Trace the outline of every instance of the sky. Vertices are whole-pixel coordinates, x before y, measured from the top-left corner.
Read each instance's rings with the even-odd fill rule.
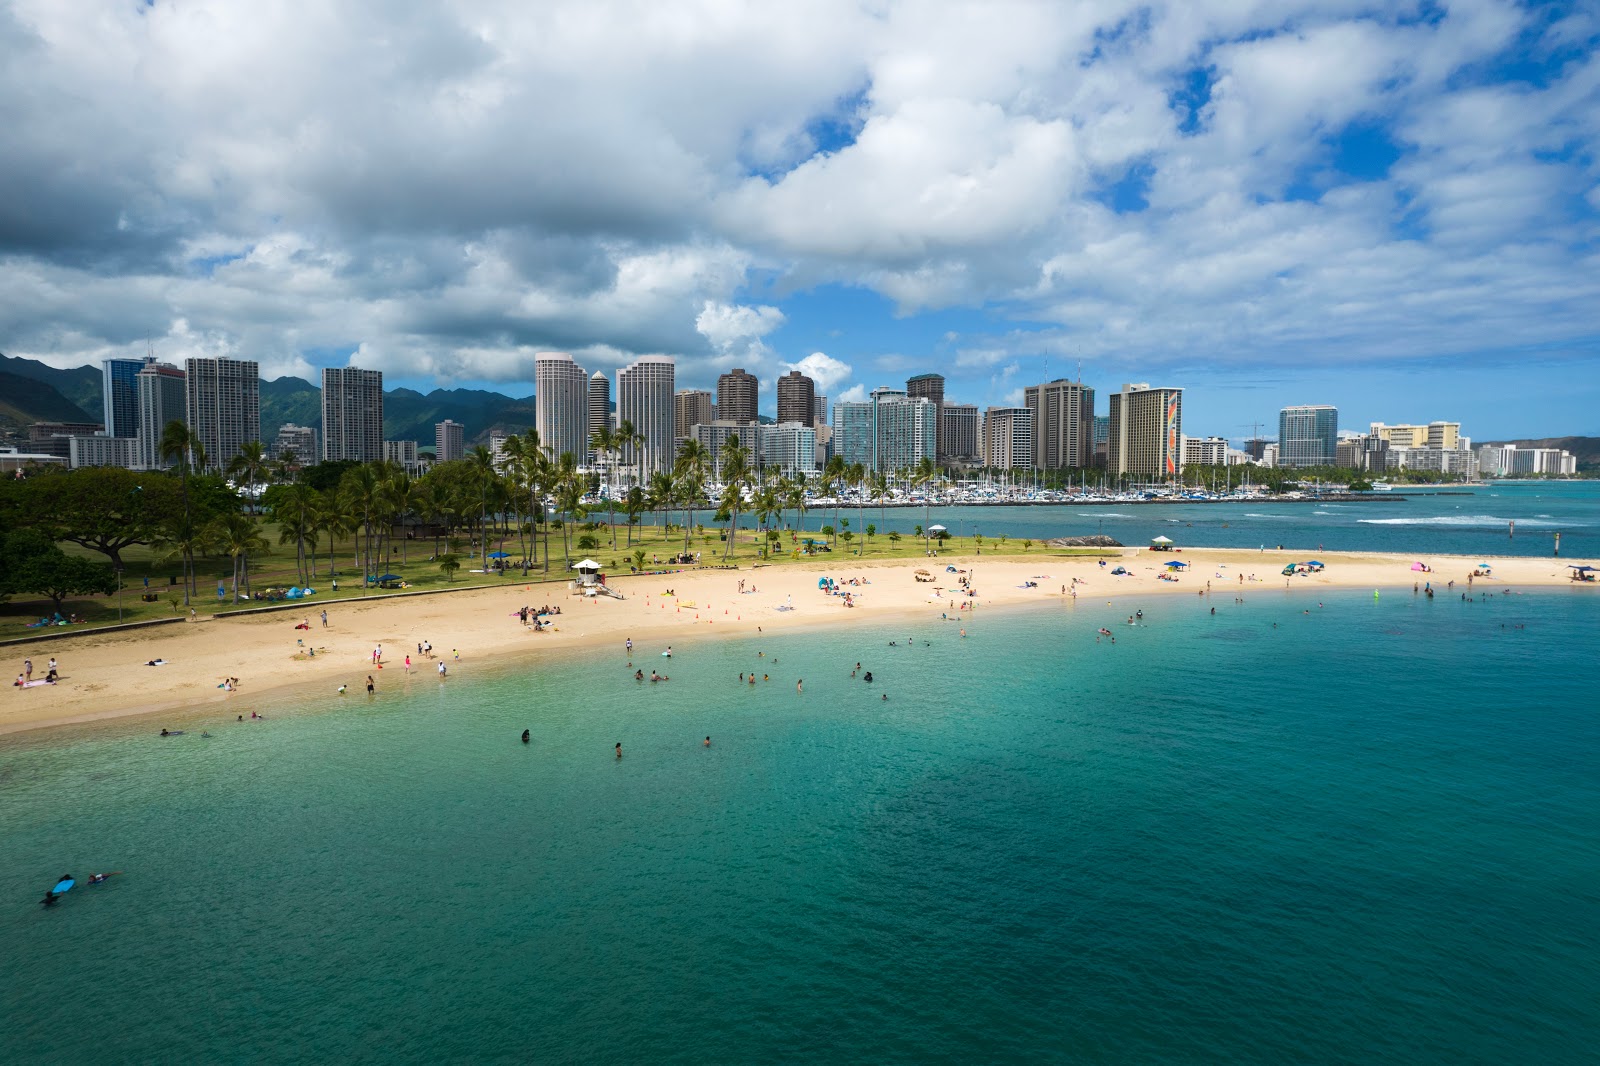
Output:
[[[447,5],[315,0],[249,4],[164,0],[0,0],[0,351],[65,367],[121,356],[225,355],[258,360],[268,379],[351,365],[384,370],[386,387],[484,387],[527,396],[534,352],[558,349],[607,374],[645,353],[676,357],[679,387],[713,387],[717,373],[741,365],[763,379],[762,411],[774,410],[773,379],[798,366],[835,400],[938,371],[951,401],[1016,405],[1026,384],[1079,375],[1103,395],[1130,381],[1185,388],[1185,432],[1242,439],[1288,404],[1335,403],[1342,427],[1452,419],[1476,439],[1600,432],[1600,3],[1258,1],[1004,3],[465,0]]]

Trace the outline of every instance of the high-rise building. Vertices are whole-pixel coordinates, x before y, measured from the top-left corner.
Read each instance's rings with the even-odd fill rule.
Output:
[[[630,445],[624,452],[624,461],[642,482],[652,473],[670,471],[676,457],[677,435],[685,431],[675,423],[678,395],[675,391],[675,360],[662,356],[641,356],[618,373],[618,419],[631,423],[636,434],[643,438],[637,449]]]
[[[937,451],[945,388],[945,380],[942,375],[935,373],[925,373],[909,377],[906,384],[906,393],[909,398],[925,398],[934,404],[935,438]]]
[[[290,422],[279,427],[270,451],[273,457],[281,461],[284,457],[292,454],[299,465],[307,465],[316,461],[316,457],[319,453],[316,430],[312,427],[304,427]]]
[[[435,424],[435,461],[441,463],[463,459],[465,455],[465,446],[464,425],[450,419]]]
[[[814,475],[818,469],[817,458],[817,429],[808,422],[781,422],[775,425],[763,425],[756,427],[759,447],[757,461],[764,470],[777,472],[786,477],[797,474]]]
[[[167,425],[173,421],[184,422],[186,418],[186,389],[184,372],[173,366],[147,361],[136,377],[136,391],[138,403],[138,465],[144,469],[163,469],[175,464],[175,460],[164,459],[160,452],[161,440]]]
[[[1059,379],[1024,389],[1025,406],[1034,412],[1033,462],[1036,468],[1050,470],[1087,467],[1092,465],[1094,454],[1094,390],[1079,383]]]
[[[939,414],[939,436],[938,461],[942,464],[976,464],[982,461],[982,450],[980,445],[982,420],[978,407],[973,404],[960,404],[945,402]]]
[[[676,439],[685,439],[691,435],[693,425],[710,423],[715,417],[711,392],[704,390],[684,389],[676,391],[674,399],[674,416]]]
[[[777,422],[813,425],[815,421],[816,399],[815,381],[797,370],[792,370],[787,374],[779,377],[777,383]]]
[[[348,368],[325,368],[322,373],[322,444],[324,461],[377,462],[384,457],[382,371]]]
[[[1387,425],[1381,422],[1371,422],[1370,434],[1387,441],[1395,448],[1411,448],[1424,447],[1452,450],[1470,446],[1462,443],[1459,422],[1435,421],[1426,425],[1414,424]]]
[[[82,436],[75,435],[68,438],[69,452],[69,466],[74,469],[82,467],[104,466],[134,469],[138,464],[138,440],[134,438],[114,437],[103,435]]]
[[[842,456],[847,464],[860,464],[871,470],[885,472],[914,467],[925,457],[933,459],[937,451],[935,414],[931,402],[923,398],[910,398],[901,389],[880,388],[873,391],[867,403],[839,402],[834,407],[834,431],[835,453]]]
[[[413,477],[419,476],[425,471],[419,456],[418,442],[411,440],[387,440],[382,443],[384,461],[400,467],[405,473]]]
[[[758,421],[759,379],[742,368],[735,368],[719,377],[717,389],[717,416],[719,420],[740,423],[754,423]]]
[[[554,460],[568,453],[580,464],[588,452],[587,409],[588,376],[566,353],[546,352],[535,356],[535,426],[542,450]]]
[[[1329,405],[1294,405],[1281,408],[1279,424],[1279,467],[1291,468],[1334,465],[1337,457],[1338,419],[1337,409]]]
[[[1196,465],[1228,465],[1230,449],[1228,439],[1221,437],[1207,437],[1203,438],[1184,436],[1182,440],[1182,462],[1183,466]]]
[[[259,366],[256,361],[218,358],[190,358],[185,360],[187,421],[205,454],[205,469],[224,470],[245,443],[260,440],[260,389]]]
[[[611,410],[611,391],[609,381],[602,372],[596,371],[590,376],[587,388],[587,429],[591,443],[588,449],[588,461],[592,463],[596,458],[596,451],[592,445],[593,434],[603,429],[610,429],[612,425]],[[620,398],[620,377],[619,379],[619,400]]]
[[[983,466],[1002,470],[1032,467],[1034,462],[1034,418],[1032,409],[1026,407],[1016,408],[989,407],[985,410],[982,434]]]
[[[113,437],[136,438],[138,434],[139,418],[137,378],[147,360],[119,358],[103,360],[103,403],[105,435]]]
[[[1181,466],[1182,408],[1182,388],[1151,388],[1147,383],[1123,384],[1119,391],[1109,395],[1108,453],[1107,468],[1110,475],[1143,478],[1175,477]]]
[[[824,427],[828,425],[828,396],[821,394],[817,394],[814,399],[814,413],[812,424],[817,427]]]

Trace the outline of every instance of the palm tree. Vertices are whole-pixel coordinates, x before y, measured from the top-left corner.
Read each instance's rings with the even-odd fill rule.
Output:
[[[911,472],[910,480],[913,486],[919,486],[924,489],[925,517],[924,528],[928,525],[930,518],[929,512],[930,502],[928,491],[929,487],[935,480],[937,476],[937,470],[932,458],[923,455]],[[925,551],[930,546],[925,542]]]
[[[591,445],[599,456],[614,450],[620,450],[623,445],[621,430],[614,432],[608,427],[602,427],[591,434]],[[616,550],[614,516],[616,503],[614,490],[608,483],[602,483],[602,490],[607,508],[613,550]],[[611,468],[614,475],[615,465],[613,461]]]
[[[486,446],[476,445],[468,454],[466,458],[472,472],[475,485],[479,492],[481,549],[480,560],[487,564],[488,529],[487,524],[487,506],[491,484],[497,479],[492,453]]]
[[[194,550],[198,539],[193,528],[189,494],[189,475],[197,460],[204,464],[204,450],[197,433],[181,420],[173,419],[164,427],[158,449],[164,462],[180,464],[182,481],[183,523],[172,539],[174,544],[181,544],[184,575],[184,605],[189,606],[194,577]]]
[[[586,487],[585,480],[578,472],[576,460],[571,453],[562,453],[557,465],[555,484],[558,509],[567,516],[563,523],[563,546],[567,567],[571,567],[571,547],[569,531],[572,524],[581,520],[584,514],[582,499]]]
[[[804,533],[804,517],[807,509],[806,502],[806,488],[805,475],[803,471],[797,471],[792,480],[789,481],[784,491],[787,505],[796,509],[797,513],[797,524],[800,532]]]
[[[286,489],[270,509],[271,518],[280,525],[279,543],[283,545],[294,543],[296,547],[297,574],[300,584],[309,586],[306,552],[307,540],[315,544],[319,494],[315,490],[304,484],[292,484]]]
[[[660,511],[664,543],[666,535],[666,515],[675,498],[676,488],[673,477],[665,471],[656,471],[651,474],[645,494],[645,502],[651,509]]]
[[[709,456],[707,449],[694,438],[688,438],[681,443],[677,463],[677,483],[679,499],[686,509],[685,537],[684,548],[686,553],[689,548],[689,532],[693,525],[693,511],[704,493],[703,479]]]
[[[858,493],[858,527],[864,527],[864,507],[866,495],[866,487],[869,476],[869,472],[863,463],[851,464],[848,470],[847,479],[850,483],[856,486]]]
[[[828,485],[830,493],[835,496],[835,528],[839,526],[841,502],[839,495],[846,480],[849,466],[842,455],[836,454],[828,459],[823,472],[824,483]]]
[[[625,503],[625,510],[628,520],[628,533],[627,546],[631,548],[634,527],[640,519],[646,507],[646,494],[640,486],[635,485],[628,488]]]
[[[756,495],[753,501],[753,509],[760,523],[763,544],[767,541],[766,535],[769,523],[775,518],[781,520],[784,501],[784,490],[788,483],[784,478],[775,486],[761,489]]]
[[[743,502],[743,491],[749,480],[750,472],[748,464],[749,452],[739,441],[737,434],[730,434],[721,450],[722,479],[725,487],[724,492],[723,507],[731,513],[725,559],[731,558],[737,535],[738,518]]]
[[[264,447],[258,439],[242,443],[237,454],[230,460],[226,470],[226,476],[238,484],[242,479],[249,487],[248,497],[253,508],[255,501],[255,485],[266,477],[269,471],[269,466]]]
[[[275,465],[276,474],[281,481],[290,481],[294,479],[300,468],[300,458],[294,450],[286,449],[279,453]]]
[[[239,603],[239,589],[242,580],[245,586],[247,599],[249,595],[249,557],[252,552],[263,554],[270,552],[270,547],[253,518],[236,511],[229,511],[216,519],[207,527],[207,535],[211,542],[233,559],[233,603]]]
[[[360,524],[365,534],[359,551],[363,573],[363,591],[374,576],[372,553],[374,533],[382,509],[381,484],[375,465],[365,464],[346,471],[340,485],[340,505],[352,520],[351,525]]]
[[[613,433],[613,445],[620,451],[625,451],[630,454],[633,471],[633,484],[640,484],[639,467],[641,455],[639,450],[644,442],[644,436],[638,432],[631,420],[620,420],[617,430]]]

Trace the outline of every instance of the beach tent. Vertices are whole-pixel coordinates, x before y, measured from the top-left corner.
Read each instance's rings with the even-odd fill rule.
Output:
[[[398,581],[402,580],[402,576],[395,574],[385,574],[377,578],[377,581],[382,582]]]
[[[1171,539],[1165,536],[1158,536],[1152,539],[1151,543],[1154,544],[1169,545],[1173,543]]]
[[[1429,569],[1422,562],[1414,562],[1410,569],[1414,571],[1421,571],[1425,572]]]
[[[1188,567],[1189,564],[1183,561],[1173,560],[1165,564],[1167,569],[1180,569]]]
[[[943,532],[947,532],[947,527],[938,524],[927,526],[927,532],[930,534],[934,534]]]
[[[1305,565],[1315,568],[1321,568],[1325,565],[1321,562],[1316,560],[1310,560]]]
[[[1290,563],[1281,571],[1282,575],[1289,576],[1296,573],[1298,564]]]
[[[498,559],[509,558],[511,554],[501,551],[488,553],[487,558],[494,559]]]

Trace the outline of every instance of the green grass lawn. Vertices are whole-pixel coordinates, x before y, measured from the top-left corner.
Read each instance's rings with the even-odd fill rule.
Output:
[[[120,594],[65,599],[61,614],[81,616],[85,624],[47,630],[62,633],[118,624],[184,616],[181,565],[164,551],[135,545],[122,553],[124,568]],[[782,533],[770,555],[762,555],[760,530],[739,529],[730,561],[723,558],[728,545],[721,526],[703,526],[691,531],[688,550],[701,552],[701,566],[777,564],[799,560],[849,563],[926,558],[923,539],[905,536],[896,544],[884,535],[833,540],[833,550],[799,555],[799,539],[827,540],[820,532]],[[416,540],[397,545],[378,572],[398,574],[412,591],[547,582],[563,584],[569,579],[560,530],[552,530],[548,541],[552,557],[549,573],[535,567],[524,577],[519,565],[501,575],[469,572],[482,567],[474,545],[461,545],[459,569],[450,581],[431,558],[434,540]],[[333,565],[339,592],[333,592],[326,544],[316,555],[315,597],[294,601],[311,613],[330,603],[383,594],[391,590],[361,588],[362,570],[354,538],[336,542]],[[232,560],[223,556],[197,559],[198,591],[191,604],[201,616],[266,605],[252,601],[232,602]],[[1047,549],[1015,539],[951,537],[939,549],[942,554],[1033,555],[1044,557],[1091,556],[1107,553],[1094,549]],[[251,558],[251,583],[254,590],[297,585],[294,545],[278,546],[278,527],[264,521],[263,532],[273,547],[270,554]],[[611,549],[611,530],[604,526],[588,532],[601,546],[579,549],[575,541],[584,531],[568,530],[572,560],[593,557],[611,574],[627,574],[632,563],[625,524],[616,526],[616,550]],[[27,625],[52,612],[48,597],[16,596],[0,604],[0,640],[47,632]],[[681,525],[664,534],[660,525],[635,528],[633,548],[646,551],[646,569],[677,567],[664,561],[685,546]],[[491,536],[488,550],[509,552],[508,564],[519,563],[523,553],[517,535]],[[70,544],[61,545],[67,552],[104,562],[105,556]],[[543,567],[543,533],[538,562]],[[219,582],[224,586],[224,597],[216,596]],[[806,525],[821,525],[813,514]]]

